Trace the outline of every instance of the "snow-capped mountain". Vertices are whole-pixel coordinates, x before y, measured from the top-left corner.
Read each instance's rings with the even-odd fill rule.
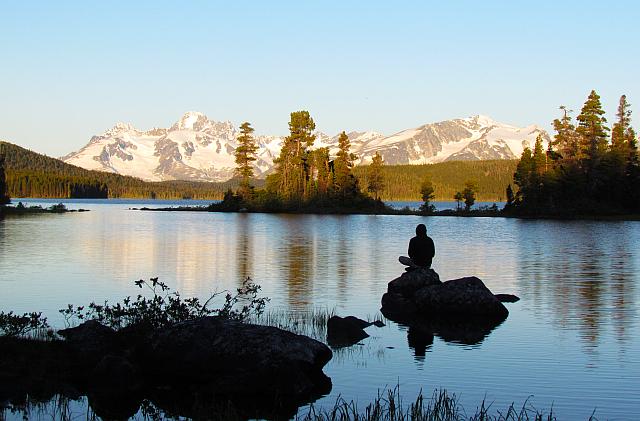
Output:
[[[381,154],[387,164],[422,164],[456,160],[516,159],[521,155],[525,147],[533,147],[537,136],[542,135],[545,147],[550,138],[547,132],[535,125],[521,128],[497,122],[488,117],[480,115],[464,119],[457,119],[423,125],[417,128],[405,130],[391,136],[374,138],[360,146],[358,153],[361,163],[370,162],[372,156],[377,152]]]
[[[62,158],[65,162],[88,169],[113,172],[152,181],[173,180],[223,181],[232,178],[235,166],[234,152],[237,146],[236,138],[239,131],[229,122],[218,122],[210,120],[200,112],[188,112],[169,128],[156,128],[146,131],[138,130],[129,124],[119,123],[102,134],[93,137],[85,147]],[[450,160],[512,159],[520,156],[525,146],[533,146],[536,137],[541,134],[546,142],[550,138],[545,131],[534,125],[521,128],[499,123],[485,116],[466,118],[428,124],[389,136],[374,132],[348,132],[352,147],[352,151],[360,157],[358,163],[368,163],[376,152],[380,153],[387,164],[418,164],[440,162]],[[255,162],[256,176],[263,176],[273,169],[273,161],[279,154],[284,137],[274,136],[256,136],[258,147],[258,158]],[[332,137],[317,131],[314,147],[328,147],[332,156],[337,152],[338,134]]]

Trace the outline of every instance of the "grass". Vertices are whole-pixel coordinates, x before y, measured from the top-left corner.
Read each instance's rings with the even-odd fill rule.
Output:
[[[329,318],[335,315],[335,309],[317,307],[306,310],[272,309],[264,312],[257,316],[253,316],[247,321],[257,324],[276,327],[301,335],[305,335],[322,342],[326,341],[326,332],[327,322]]]
[[[547,412],[538,410],[527,400],[520,406],[513,403],[503,410],[493,408],[493,403],[483,400],[473,413],[467,413],[459,402],[458,396],[443,389],[434,391],[430,398],[425,398],[421,391],[412,402],[406,404],[400,394],[399,385],[392,389],[383,389],[374,400],[362,407],[355,401],[346,401],[340,396],[330,408],[318,408],[313,404],[301,409],[303,413],[294,417],[295,421],[477,421],[554,421],[558,419],[552,408]],[[0,420],[6,415],[6,410],[15,415],[19,414],[25,419],[38,419],[67,420],[83,418],[88,419],[97,419],[90,407],[77,408],[78,413],[71,410],[70,399],[57,394],[49,401],[45,403],[30,399],[17,405],[11,405],[3,410],[0,406]],[[192,413],[199,419],[241,420],[246,418],[239,415],[233,407],[218,404],[212,406],[200,401],[202,407],[194,408]],[[186,417],[168,413],[158,408],[149,401],[143,401],[139,414],[132,419],[156,420],[173,419],[191,419]],[[597,421],[593,412],[587,421]],[[86,399],[80,399],[86,404]]]
[[[479,406],[473,414],[467,414],[455,394],[450,394],[445,390],[435,390],[430,399],[425,399],[421,391],[415,400],[407,405],[402,400],[398,385],[393,389],[386,390],[378,394],[377,398],[363,408],[358,407],[357,402],[344,400],[339,396],[332,408],[324,409],[316,409],[314,405],[310,405],[304,415],[295,417],[297,421],[456,421],[460,420],[479,421],[552,421],[557,420],[552,407],[548,412],[540,411],[533,407],[527,399],[522,406],[517,406],[513,403],[503,411],[493,409],[491,404],[483,400]],[[588,421],[596,421],[593,413]]]

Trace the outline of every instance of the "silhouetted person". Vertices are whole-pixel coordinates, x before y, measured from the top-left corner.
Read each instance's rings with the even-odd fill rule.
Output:
[[[416,228],[416,236],[411,239],[409,243],[408,253],[410,258],[415,265],[429,268],[431,266],[432,260],[435,254],[435,248],[433,240],[427,236],[427,230],[425,224],[419,224]]]

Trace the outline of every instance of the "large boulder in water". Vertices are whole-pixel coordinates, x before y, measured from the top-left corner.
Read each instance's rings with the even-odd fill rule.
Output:
[[[399,277],[393,280],[388,283],[388,292],[393,293],[398,293],[405,296],[413,294],[421,288],[433,285],[439,285],[442,283],[439,278],[439,276],[432,268],[418,268],[404,273]]]
[[[475,277],[469,277],[441,282],[438,275],[433,269],[421,268],[412,270],[389,282],[387,291],[382,298],[382,312],[385,316],[397,321],[410,321],[417,317],[423,316],[432,317],[436,316],[451,317],[478,316],[483,317],[503,318],[508,315],[508,311],[501,302],[484,284],[481,280]]]
[[[149,371],[157,370],[159,375],[166,381],[173,383],[179,382],[205,384],[210,392],[230,395],[280,396],[292,399],[303,399],[330,390],[330,379],[322,373],[322,368],[332,357],[332,351],[325,345],[310,338],[273,327],[254,325],[216,317],[205,317],[183,322],[161,329],[152,335],[147,348],[149,358],[147,367]]]
[[[509,314],[505,307],[484,284],[478,277],[466,277],[448,281],[438,285],[422,288],[415,293],[415,302],[420,313],[424,315],[459,315],[505,317]]]

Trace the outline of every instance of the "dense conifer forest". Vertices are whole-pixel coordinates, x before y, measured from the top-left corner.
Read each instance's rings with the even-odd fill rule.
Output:
[[[430,180],[434,188],[435,200],[454,200],[455,193],[463,189],[467,181],[472,180],[476,183],[478,188],[476,195],[477,201],[506,201],[505,189],[513,180],[513,176],[518,160],[489,160],[487,161],[453,161],[434,164],[418,165],[383,165],[382,170],[384,186],[381,192],[381,198],[385,201],[416,201],[421,200],[421,185],[426,179]],[[353,171],[354,175],[360,180],[361,185],[367,186],[369,166],[356,166]]]
[[[516,194],[510,187],[506,211],[518,215],[541,216],[562,216],[638,214],[640,210],[640,161],[638,153],[637,136],[631,125],[631,111],[625,95],[621,96],[613,125],[609,128],[598,94],[592,90],[574,122],[569,109],[561,105],[561,116],[553,122],[556,135],[545,152],[539,137],[533,149],[525,149],[518,164],[514,177],[517,188]]]

